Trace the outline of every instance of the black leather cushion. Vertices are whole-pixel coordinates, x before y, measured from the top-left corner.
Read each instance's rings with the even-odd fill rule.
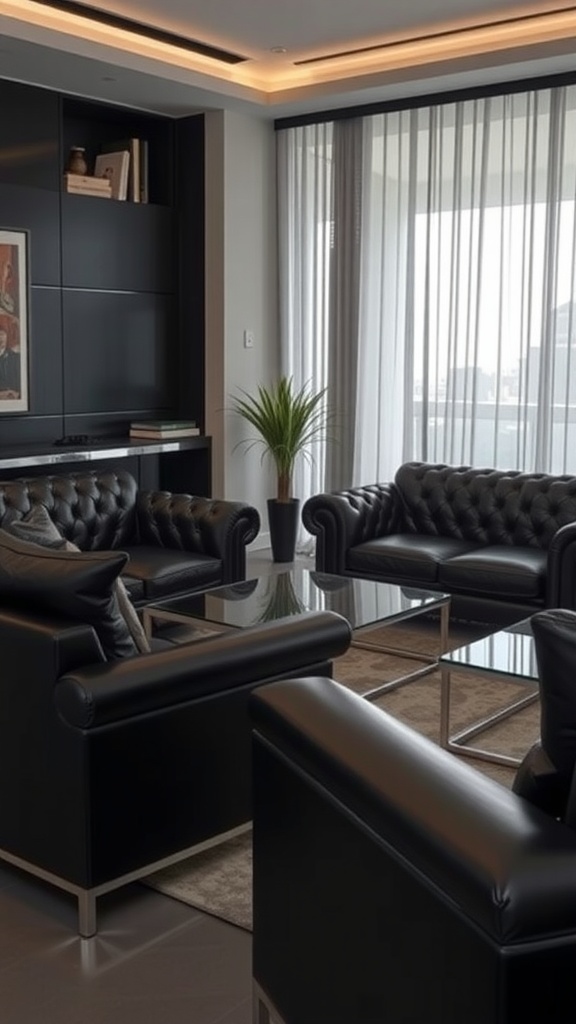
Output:
[[[131,600],[134,604],[139,606],[145,603],[145,594],[143,581],[133,577],[128,573],[122,573],[122,579]]]
[[[29,513],[22,519],[11,521],[6,527],[7,531],[13,535],[29,542],[60,550],[79,553],[81,548],[71,542],[64,539],[59,530],[52,520],[45,506],[39,504],[33,506]],[[118,609],[124,620],[139,653],[150,653],[150,646],[122,578],[118,577],[114,582],[113,589],[118,605]]]
[[[113,583],[113,594],[118,606],[118,610],[124,621],[128,631],[139,653],[150,653],[152,649],[126,587],[120,575]],[[71,542],[62,539],[59,550],[79,553],[80,549]]]
[[[576,612],[564,609],[550,609],[535,613],[531,618],[540,684],[540,726],[541,738],[526,754],[516,774],[513,786],[513,791],[551,815],[564,820],[572,829],[576,826],[576,788],[573,781],[576,756]]]
[[[542,747],[541,741],[537,741],[523,758],[514,778],[512,789],[517,794],[553,817],[564,818],[568,798],[571,773],[559,773],[549,757]]]
[[[71,553],[59,551],[22,540],[0,529],[0,601],[5,604],[14,604],[56,612],[93,626],[100,640],[104,653],[109,660],[135,655],[137,650],[119,610],[113,591],[113,583],[128,560],[125,552],[89,552]]]
[[[445,560],[461,553],[476,549],[476,545],[453,538],[408,534],[397,534],[362,543],[349,550],[346,565],[348,571],[383,577],[397,577],[409,580],[418,580],[423,586],[427,583],[438,584],[440,563]]]
[[[494,596],[539,601],[543,600],[546,581],[547,553],[538,548],[524,548],[512,545],[493,545],[479,548],[449,559],[440,566],[438,580],[441,587],[446,590]]]
[[[540,730],[542,747],[558,772],[565,777],[571,776],[576,762],[576,611],[555,609],[541,611],[532,616],[531,623],[535,646],[540,683],[541,726]]]
[[[130,557],[129,573],[130,577],[141,581],[144,588],[144,596],[146,601],[156,600],[185,591],[208,588],[222,582],[222,564],[220,560],[209,556],[167,548],[142,545],[125,549]],[[131,586],[128,591],[132,594]]]

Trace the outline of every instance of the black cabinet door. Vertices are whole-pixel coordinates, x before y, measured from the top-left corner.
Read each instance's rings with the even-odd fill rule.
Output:
[[[173,327],[173,299],[169,296],[148,293],[65,290],[63,297],[64,414],[125,412],[132,410],[168,407],[171,388],[175,373],[175,361],[171,341],[176,336]]]
[[[170,208],[108,199],[62,194],[62,287],[90,288],[160,292],[175,292],[178,286],[174,267],[173,212]]]
[[[59,143],[59,94],[10,81],[1,81],[0,86],[0,184],[15,184],[59,191],[61,174]]]
[[[60,287],[60,198],[58,193],[43,189],[0,184],[0,227],[10,229],[29,231],[28,247],[30,284]]]

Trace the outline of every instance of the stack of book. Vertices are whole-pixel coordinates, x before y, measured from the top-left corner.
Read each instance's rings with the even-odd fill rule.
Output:
[[[64,186],[66,191],[70,193],[95,196],[109,198],[112,196],[112,190],[110,182],[106,179],[101,177],[76,174],[67,171],[64,175]]]
[[[194,421],[150,421],[132,422],[129,431],[129,437],[136,439],[165,440],[189,437],[199,435],[199,429]]]

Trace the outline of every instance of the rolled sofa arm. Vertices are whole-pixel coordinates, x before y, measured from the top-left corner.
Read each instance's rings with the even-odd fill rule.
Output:
[[[299,672],[345,653],[351,641],[351,627],[344,617],[331,611],[300,614],[238,631],[230,631],[207,639],[128,659],[80,669],[62,676],[55,686],[55,701],[58,712],[72,726],[88,729],[235,688],[251,683]]]
[[[305,798],[302,779],[306,776],[319,801],[327,800],[357,826],[359,836],[370,833],[381,850],[387,850],[381,870],[386,871],[386,857],[402,861],[427,889],[442,895],[499,944],[522,943],[568,932],[576,937],[576,873],[567,867],[576,854],[576,834],[566,827],[386,713],[330,679],[314,678],[279,681],[257,689],[249,698],[255,734],[255,780],[263,789],[255,804],[255,839],[264,832],[269,815],[276,840],[285,802],[291,805],[303,829],[314,830],[314,817],[299,810],[298,801]],[[354,887],[355,872],[363,872],[362,864],[350,863],[351,848],[342,862],[341,885]],[[310,876],[315,877],[314,857],[322,836],[300,836],[308,855]],[[268,781],[276,776],[270,756],[278,767],[281,793],[273,791]],[[286,887],[296,904],[301,896],[291,884],[289,866]],[[332,863],[332,881],[337,888],[339,883]],[[339,926],[345,934],[346,922],[339,920]]]
[[[397,487],[392,483],[370,485],[345,490],[314,495],[306,501],[302,509],[302,521],[306,529],[316,537],[316,571],[337,574],[345,573],[348,548],[364,542],[397,531],[401,515],[401,503]]]
[[[551,609],[560,608],[576,610],[576,522],[561,527],[554,535],[548,549],[546,592],[545,606]]]
[[[142,491],[137,494],[137,513],[138,529],[141,543],[204,554],[221,560],[223,567],[222,583],[227,583],[246,579],[246,548],[256,537],[260,529],[260,517],[257,509],[246,503],[158,491]]]

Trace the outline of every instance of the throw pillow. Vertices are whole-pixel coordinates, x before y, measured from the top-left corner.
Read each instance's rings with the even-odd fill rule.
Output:
[[[49,547],[58,547],[64,539],[61,533],[52,520],[45,506],[41,504],[33,505],[33,506],[23,519],[10,521],[2,526],[6,531],[23,540]]]
[[[43,546],[60,549],[66,551],[80,553],[80,549],[74,544],[64,538],[52,520],[45,505],[39,504],[33,506],[24,518],[20,520],[15,520],[6,526],[7,531],[20,538]],[[112,586],[118,603],[118,609],[135,644],[138,652],[143,653],[150,653],[151,648],[143,628],[122,579],[119,576]]]
[[[113,585],[113,589],[117,600],[119,612],[123,619],[139,653],[151,653],[151,647],[122,579],[118,576]],[[61,549],[67,551],[80,552],[79,548],[71,542],[63,540],[61,544]]]
[[[65,552],[19,539],[0,528],[0,600],[58,613],[93,626],[100,640],[105,656],[109,659],[118,659],[137,654],[136,647],[118,610],[118,603],[113,590],[113,583],[128,560],[128,555],[123,552]]]
[[[151,653],[151,647],[143,627],[124,583],[119,576],[116,582],[116,596],[120,612],[124,620],[139,653]]]

